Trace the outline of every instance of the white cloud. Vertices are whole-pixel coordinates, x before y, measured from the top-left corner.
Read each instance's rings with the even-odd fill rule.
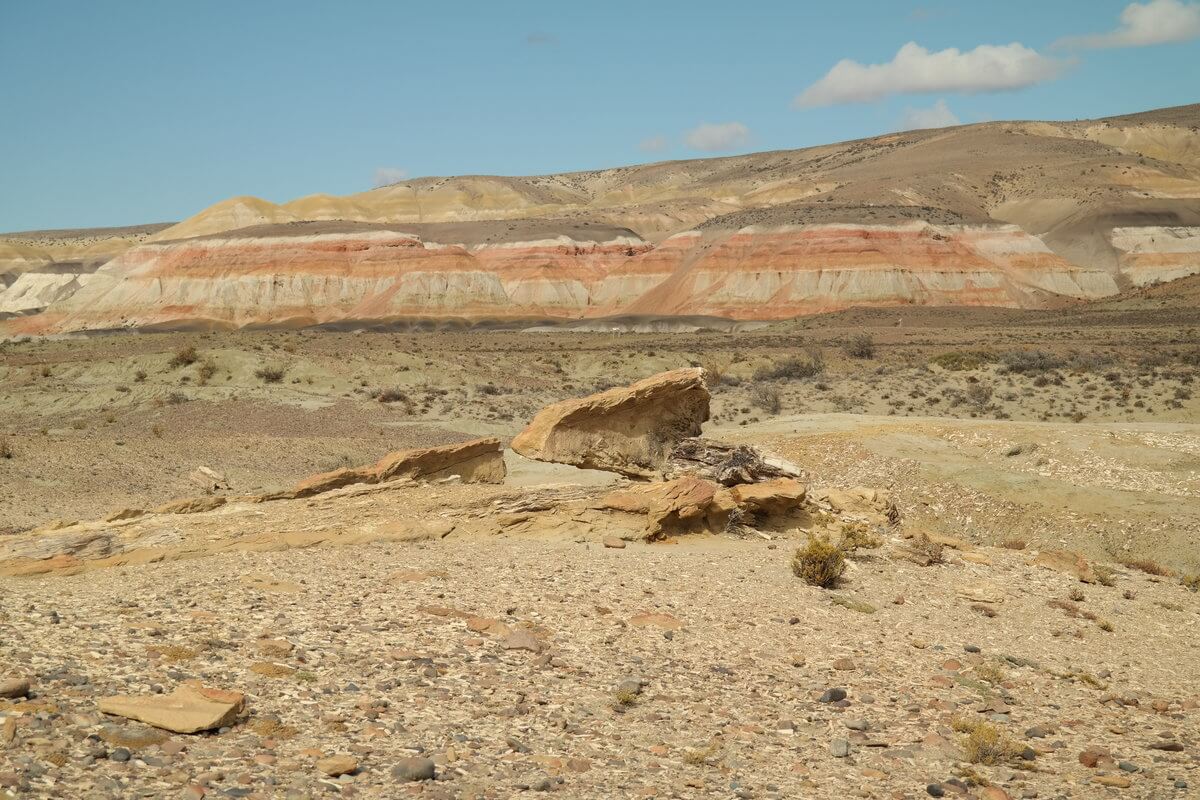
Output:
[[[1145,3],[1130,3],[1121,13],[1119,26],[1113,31],[1103,34],[1066,37],[1056,42],[1054,46],[1067,47],[1090,48],[1134,47],[1186,41],[1200,37],[1200,3],[1177,0],[1151,0]]]
[[[950,110],[944,99],[940,99],[930,108],[906,108],[902,119],[901,130],[914,130],[939,128],[957,125],[961,124],[961,120]]]
[[[709,152],[726,151],[747,145],[750,139],[750,131],[748,127],[738,121],[718,124],[704,123],[685,134],[684,142],[693,149]]]
[[[893,94],[936,92],[989,92],[1022,88],[1056,77],[1066,65],[1063,61],[1047,57],[1019,43],[1004,45],[981,45],[965,53],[954,47],[933,53],[912,41],[901,47],[894,58],[888,63],[866,65],[847,59],[838,62],[828,73],[797,96],[794,106],[809,107],[874,101]]]
[[[400,182],[404,180],[408,177],[407,171],[401,168],[389,167],[379,167],[374,171],[373,180],[373,184],[376,188]]]
[[[666,136],[657,135],[645,139],[640,142],[638,146],[640,150],[650,153],[657,153],[665,151],[669,146],[669,141]]]

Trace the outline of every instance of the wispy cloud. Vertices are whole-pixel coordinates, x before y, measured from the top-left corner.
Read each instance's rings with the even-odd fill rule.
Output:
[[[721,152],[743,147],[750,142],[750,129],[742,123],[735,121],[717,124],[709,123],[703,123],[687,133],[684,138],[685,145],[693,149],[708,152]]]
[[[376,188],[400,182],[404,180],[408,177],[407,171],[403,169],[394,167],[379,167],[374,171],[373,178],[373,185]]]
[[[1079,48],[1112,48],[1145,46],[1186,41],[1200,37],[1200,3],[1177,0],[1150,0],[1145,3],[1130,3],[1121,13],[1118,27],[1108,33],[1066,37],[1055,42],[1055,47]]]
[[[637,147],[644,152],[651,153],[659,153],[665,151],[670,146],[670,142],[667,137],[660,135],[656,135],[642,140]]]
[[[1064,61],[1045,56],[1019,43],[1004,45],[981,45],[965,53],[955,48],[932,52],[912,41],[901,47],[893,59],[887,63],[866,65],[849,59],[841,60],[825,75],[795,98],[795,107],[811,107],[874,101],[890,95],[941,92],[977,93],[1018,89],[1056,78],[1067,65]]]
[[[961,120],[950,110],[944,99],[939,99],[932,107],[924,108],[906,108],[901,123],[901,130],[914,130],[939,128],[957,125],[961,124]]]
[[[558,44],[558,38],[554,34],[538,31],[534,31],[527,34],[525,38],[526,44],[532,46],[548,46]]]

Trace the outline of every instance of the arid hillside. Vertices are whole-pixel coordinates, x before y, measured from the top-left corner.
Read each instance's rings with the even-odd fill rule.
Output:
[[[532,177],[463,176],[416,179],[345,197],[314,195],[280,204],[243,196],[223,201],[177,224],[109,249],[110,261],[80,267],[88,278],[44,278],[56,258],[9,235],[0,244],[11,249],[0,307],[11,333],[134,328],[286,326],[427,319],[557,321],[628,315],[702,315],[744,320],[779,319],[855,306],[964,305],[1039,308],[1101,298],[1200,272],[1200,104],[1101,120],[1072,122],[999,122],[900,133],[813,148]]]

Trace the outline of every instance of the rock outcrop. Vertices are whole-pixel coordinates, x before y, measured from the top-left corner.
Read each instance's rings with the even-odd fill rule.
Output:
[[[424,481],[433,481],[456,477],[464,482],[481,483],[502,483],[506,472],[500,440],[494,437],[486,437],[470,441],[437,447],[399,451],[388,454],[371,466],[356,468],[344,468],[311,476],[301,481],[286,497],[307,497],[354,484],[372,484],[401,479]]]
[[[582,398],[563,401],[544,408],[510,444],[514,451],[530,459],[567,464],[583,468],[606,470],[637,478],[659,478],[675,445],[682,440],[700,434],[702,423],[708,420],[710,396],[703,369],[693,368],[661,373],[626,387],[620,387]]]

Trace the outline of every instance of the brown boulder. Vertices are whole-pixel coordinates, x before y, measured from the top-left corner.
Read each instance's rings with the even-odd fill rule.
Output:
[[[760,483],[747,484],[736,486],[729,490],[735,503],[744,511],[762,515],[773,515],[786,514],[803,505],[806,495],[806,485],[792,478],[777,478]]]
[[[153,511],[159,514],[186,514],[210,511],[227,503],[226,498],[218,496],[205,497],[181,499],[160,506]]]
[[[586,397],[559,402],[543,409],[511,443],[512,450],[530,459],[569,464],[578,467],[614,471],[631,477],[654,478],[660,475],[675,444],[684,439],[699,435],[702,423],[708,420],[710,396],[703,369],[676,370],[659,374],[625,387],[620,387]]]
[[[293,497],[301,498],[323,493],[354,484],[371,484],[377,482],[375,470],[372,466],[362,468],[341,468],[331,471],[312,475],[304,479],[296,485],[293,491]]]
[[[115,696],[101,699],[98,706],[101,712],[140,721],[155,727],[179,733],[194,733],[219,728],[233,724],[245,706],[245,696],[241,693],[218,690],[186,682],[169,695]]]
[[[466,442],[431,448],[393,452],[382,459],[373,467],[379,482],[400,478],[431,481],[456,476],[469,483],[503,483],[506,473],[500,439],[493,437],[486,437]]]
[[[692,477],[685,477],[666,482],[638,485],[609,493],[598,502],[600,508],[647,515],[645,538],[652,540],[675,534],[698,532],[718,532],[726,529],[730,515],[736,505],[729,491],[712,482]]]

